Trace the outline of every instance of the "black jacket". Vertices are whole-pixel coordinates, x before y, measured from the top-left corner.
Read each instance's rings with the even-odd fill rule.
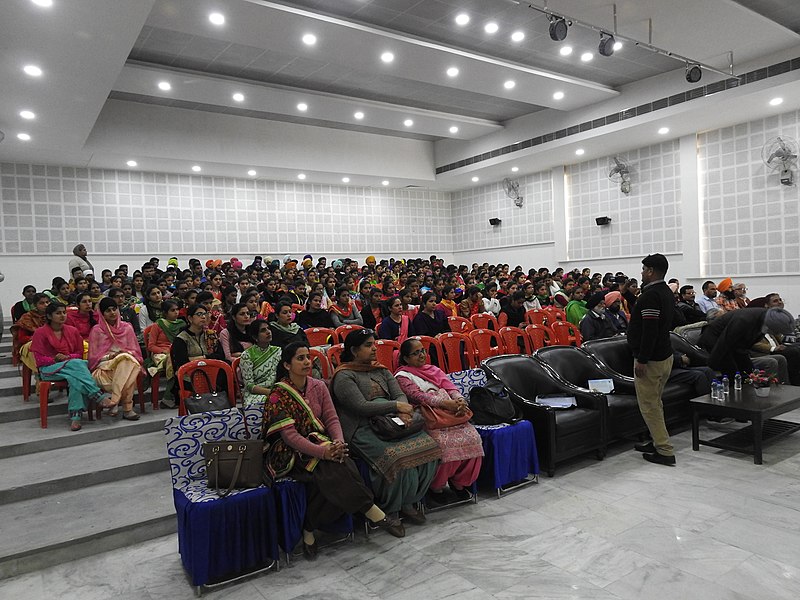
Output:
[[[749,349],[763,337],[763,330],[766,308],[747,308],[728,312],[713,320],[704,328],[699,341],[700,346],[710,353],[709,366],[732,377],[737,370],[744,375],[752,371],[753,367]]]
[[[640,363],[645,364],[651,360],[658,361],[665,360],[672,355],[670,336],[675,306],[673,293],[664,281],[660,280],[644,286],[641,293],[632,309],[627,334],[628,343],[636,360]]]

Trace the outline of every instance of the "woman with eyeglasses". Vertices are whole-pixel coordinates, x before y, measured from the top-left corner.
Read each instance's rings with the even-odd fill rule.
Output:
[[[136,389],[137,379],[142,370],[143,361],[140,347],[132,326],[121,319],[117,304],[112,298],[103,298],[99,304],[101,318],[98,324],[92,328],[89,339],[88,367],[100,388],[111,393],[111,404],[108,415],[116,418],[120,404],[123,411],[123,420],[138,420],[141,416],[133,410],[133,397]]]
[[[388,441],[381,439],[370,426],[370,417],[380,415],[393,415],[407,425],[411,423],[414,410],[391,372],[376,361],[375,333],[367,328],[350,333],[345,340],[341,364],[334,374],[331,385],[345,440],[355,455],[360,457],[369,465],[371,482],[379,507],[391,517],[401,516],[414,524],[424,524],[425,516],[413,506],[423,498],[435,474],[441,450],[433,439],[423,431],[398,440]]]
[[[430,485],[427,502],[433,506],[445,505],[454,499],[458,501],[466,500],[472,497],[469,489],[478,478],[484,453],[480,436],[474,426],[466,423],[427,431],[442,449],[442,460]],[[465,399],[441,369],[426,362],[426,349],[418,339],[410,338],[402,343],[400,350],[400,367],[395,374],[400,387],[413,406],[426,405],[460,417],[465,415],[468,405]],[[445,487],[448,483],[452,496],[446,493]]]
[[[182,331],[175,337],[170,350],[173,368],[176,374],[180,367],[191,361],[210,357],[216,354],[217,348],[217,341],[216,336],[209,336],[207,326],[209,313],[204,305],[199,303],[187,308],[187,317],[188,327]]]

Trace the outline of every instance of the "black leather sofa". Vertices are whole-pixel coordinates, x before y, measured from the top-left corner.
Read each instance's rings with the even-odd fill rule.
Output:
[[[539,457],[544,471],[550,476],[554,475],[556,464],[573,457],[594,451],[600,460],[605,456],[607,406],[605,396],[594,392],[585,392],[564,386],[555,373],[540,361],[531,356],[521,355],[502,355],[484,360],[482,366],[488,378],[501,383],[525,418],[533,423]],[[577,407],[565,410],[555,409],[536,402],[537,395],[565,393],[576,397]]]

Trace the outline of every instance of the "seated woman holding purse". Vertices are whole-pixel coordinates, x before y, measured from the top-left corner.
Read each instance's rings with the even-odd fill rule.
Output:
[[[426,430],[442,449],[442,460],[430,485],[428,500],[432,506],[441,506],[452,501],[445,492],[445,487],[449,481],[452,494],[457,501],[466,500],[472,497],[468,488],[478,479],[484,453],[480,436],[469,420],[471,413],[465,400],[443,371],[434,365],[426,364],[426,350],[419,340],[410,337],[400,347],[400,367],[395,374],[400,387],[412,405],[420,406],[426,419]]]
[[[170,356],[171,348],[176,337],[186,326],[186,322],[179,318],[179,304],[173,300],[165,300],[162,304],[162,311],[163,317],[157,320],[145,342],[148,357],[145,362],[146,368],[152,377],[157,373],[162,373],[166,380],[166,389],[160,401],[161,408],[176,408],[174,389],[175,385],[174,371]],[[124,321],[124,316],[120,310],[120,314]]]
[[[137,385],[137,379],[142,370],[143,361],[140,347],[132,326],[121,319],[117,303],[113,299],[105,297],[99,303],[101,317],[99,323],[93,327],[89,336],[89,344],[88,365],[93,377],[101,389],[111,392],[110,416],[117,417],[119,404],[123,411],[123,419],[136,421],[141,416],[133,410],[133,398]]]
[[[400,514],[414,524],[424,524],[425,516],[412,505],[419,502],[425,494],[434,476],[441,451],[435,441],[422,430],[414,428],[409,430],[417,433],[389,440],[380,426],[382,420],[402,423],[401,429],[414,423],[414,410],[389,370],[376,361],[375,333],[367,328],[350,333],[345,340],[341,357],[343,362],[335,371],[331,385],[345,440],[356,455],[363,459],[370,467],[370,479],[380,507],[390,516],[394,517]]]
[[[356,466],[349,457],[348,446],[345,442],[340,422],[325,383],[310,376],[312,363],[308,345],[301,342],[292,342],[282,350],[277,381],[270,392],[264,407],[264,431],[271,448],[266,457],[266,468],[272,477],[289,476],[305,484],[307,493],[307,506],[303,529],[303,554],[309,560],[315,560],[318,550],[313,530],[333,522],[345,514],[362,513],[375,525],[384,528],[397,537],[404,536],[403,526],[399,519],[388,516],[374,502],[373,493],[365,484]]]

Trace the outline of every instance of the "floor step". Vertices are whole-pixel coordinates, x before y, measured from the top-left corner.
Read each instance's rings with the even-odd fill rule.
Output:
[[[2,461],[3,476],[0,480],[0,505],[23,501],[95,485],[153,473],[170,472],[165,447],[165,435],[159,431],[92,443],[90,453],[85,446],[76,446],[7,458]]]
[[[0,398],[15,396],[22,396],[22,378],[18,376],[14,377],[0,378]]]
[[[64,492],[3,506],[3,534],[0,538],[0,579],[38,570],[49,566],[119,548],[176,532],[177,522],[174,510],[170,474],[166,471]]]
[[[20,377],[21,373],[20,369],[16,366],[12,366],[10,359],[4,360],[0,359],[0,378]]]

